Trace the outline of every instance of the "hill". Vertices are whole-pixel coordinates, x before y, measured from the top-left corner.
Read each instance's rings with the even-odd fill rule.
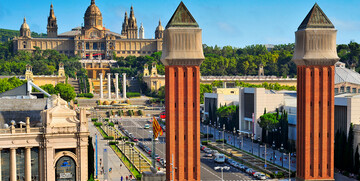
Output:
[[[18,36],[20,35],[20,31],[19,30],[15,30],[3,29],[0,28],[0,42],[4,42],[9,40],[7,39],[12,39],[13,37]],[[43,33],[39,34],[35,32],[31,32],[31,36],[34,37],[47,37],[47,34]]]

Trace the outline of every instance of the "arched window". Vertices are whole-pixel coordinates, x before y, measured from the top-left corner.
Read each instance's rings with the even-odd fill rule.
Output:
[[[76,164],[74,160],[71,157],[67,156],[63,156],[57,161],[55,170],[56,172],[56,180],[59,181],[75,181],[76,179]]]

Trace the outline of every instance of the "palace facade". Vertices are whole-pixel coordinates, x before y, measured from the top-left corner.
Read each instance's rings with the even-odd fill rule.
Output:
[[[31,37],[31,32],[25,17],[20,29],[20,36],[14,38],[14,51],[23,50],[34,51],[36,46],[42,50],[51,49],[56,50],[67,55],[72,56],[78,55],[84,59],[112,59],[113,55],[120,56],[127,56],[132,55],[136,56],[145,55],[150,55],[155,52],[162,50],[162,40],[164,28],[162,26],[160,20],[155,32],[155,39],[144,39],[144,27],[142,26],[138,28],[136,19],[134,14],[134,10],[132,6],[131,7],[129,18],[126,11],[121,33],[116,33],[104,28],[102,14],[100,10],[95,4],[95,0],[91,0],[91,4],[87,9],[84,16],[84,26],[74,28],[70,31],[58,34],[58,28],[57,19],[55,15],[53,6],[51,3],[47,27],[47,33],[48,37],[44,38],[35,38]]]

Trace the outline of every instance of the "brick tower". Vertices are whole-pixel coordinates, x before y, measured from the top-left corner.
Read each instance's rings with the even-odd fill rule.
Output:
[[[297,180],[334,180],[334,85],[334,64],[339,60],[336,50],[336,30],[331,22],[317,4],[315,4],[301,24],[296,32],[295,50],[293,60],[297,66],[297,160]]]
[[[200,76],[199,67],[204,59],[202,44],[202,39],[201,30],[195,20],[187,9],[185,5],[181,2],[166,27],[164,34],[163,51],[161,60],[165,67],[166,115],[166,160],[167,164],[166,169],[166,180],[182,181],[189,180],[200,180],[200,151],[199,147],[200,143]]]

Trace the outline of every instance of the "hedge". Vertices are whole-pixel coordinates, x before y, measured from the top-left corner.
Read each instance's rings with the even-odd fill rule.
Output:
[[[136,92],[127,92],[126,95],[128,98],[135,97],[140,97],[141,96],[140,93]]]
[[[91,121],[95,122],[99,119],[96,118],[92,118]]]
[[[118,141],[111,141],[110,140],[109,145],[115,145],[119,143]]]
[[[81,93],[76,95],[78,96],[76,97],[83,97],[92,98],[95,96],[91,93]]]
[[[219,139],[217,140],[215,141],[217,142],[223,142],[223,139]],[[224,142],[227,143],[227,142],[226,138]]]
[[[113,140],[115,138],[112,136],[104,136],[104,139],[107,140]]]
[[[201,144],[204,145],[208,145],[208,143],[212,142],[210,141],[202,141]]]
[[[102,123],[100,122],[94,122],[94,126],[98,126],[96,127],[102,126]]]
[[[114,123],[111,122],[107,124],[110,125],[108,126],[114,127]]]
[[[139,116],[142,116],[143,114],[142,110],[138,110],[137,112]]]

